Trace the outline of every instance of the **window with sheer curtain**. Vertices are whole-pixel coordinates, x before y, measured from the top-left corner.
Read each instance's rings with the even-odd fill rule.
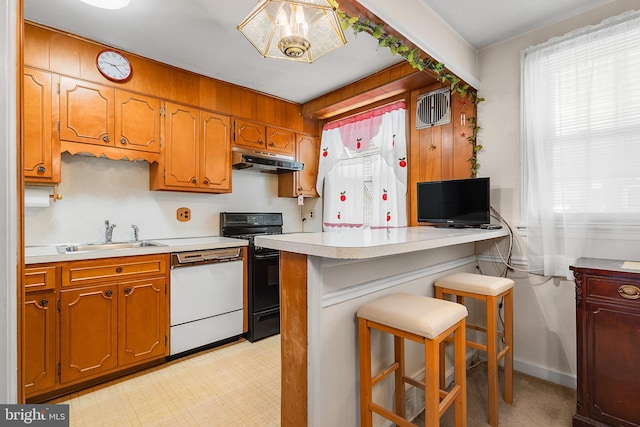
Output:
[[[317,186],[318,193],[324,195],[323,224],[325,232],[347,228],[385,228],[406,226],[406,196],[407,174],[405,126],[405,115],[406,107],[404,101],[400,101],[343,119],[328,123],[323,128]]]
[[[640,224],[640,11],[631,11],[626,13],[523,51],[522,60],[522,134],[524,161],[523,191],[525,206],[530,268],[542,270],[545,275],[569,276],[568,266],[584,254],[589,235],[594,229],[607,230],[611,239]]]

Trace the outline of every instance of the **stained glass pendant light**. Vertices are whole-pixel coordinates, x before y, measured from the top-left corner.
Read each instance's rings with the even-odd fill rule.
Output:
[[[243,34],[264,57],[284,59],[310,63],[346,43],[346,40],[334,8],[327,0],[262,0],[250,13],[238,27]]]

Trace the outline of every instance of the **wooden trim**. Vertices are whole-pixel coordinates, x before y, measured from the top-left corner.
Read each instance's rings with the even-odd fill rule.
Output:
[[[369,107],[372,103],[389,99],[394,96],[408,92],[414,89],[432,85],[436,82],[435,78],[428,73],[414,69],[408,62],[403,61],[348,85],[323,95],[302,105],[302,116],[321,119],[331,118],[360,107]]]
[[[17,302],[17,338],[16,342],[17,362],[17,403],[21,404],[25,402],[24,382],[23,378],[24,358],[22,352],[22,338],[24,319],[23,303],[25,299],[25,292],[23,284],[23,277],[25,265],[24,260],[24,184],[23,162],[22,98],[24,79],[24,59],[23,46],[24,22],[23,15],[24,7],[23,0],[18,0],[16,4],[16,86],[16,143],[17,147],[16,154],[16,178],[17,204],[16,209],[17,235],[16,239],[17,249],[16,288]]]
[[[280,252],[280,300],[281,322],[281,362],[282,366],[281,403],[281,426],[286,427],[306,426],[308,417],[308,401],[307,344],[308,340],[307,317],[307,255],[287,252]]]

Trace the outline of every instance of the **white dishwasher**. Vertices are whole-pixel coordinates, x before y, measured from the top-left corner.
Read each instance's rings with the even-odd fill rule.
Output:
[[[184,353],[243,335],[243,308],[244,266],[241,248],[227,248],[176,253],[171,253],[170,332],[170,356]]]

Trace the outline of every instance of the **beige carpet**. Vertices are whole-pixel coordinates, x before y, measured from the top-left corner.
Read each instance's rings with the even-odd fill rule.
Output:
[[[513,404],[509,405],[500,400],[499,407],[499,427],[572,427],[572,418],[575,413],[576,405],[576,390],[565,387],[514,371],[514,395]],[[467,370],[468,427],[480,427],[489,426],[486,380],[486,362]],[[440,422],[442,427],[454,426],[453,411],[449,409]],[[500,399],[502,396],[502,372],[500,372]],[[415,424],[424,425],[424,420],[418,419]]]

